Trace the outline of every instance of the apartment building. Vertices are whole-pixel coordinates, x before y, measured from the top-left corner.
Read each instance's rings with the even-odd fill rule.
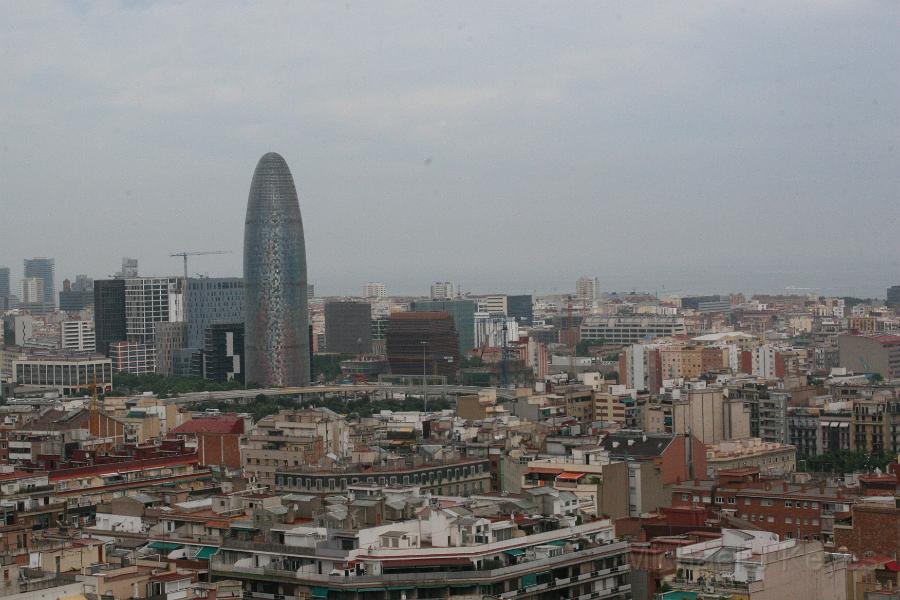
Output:
[[[354,464],[337,464],[327,469],[299,465],[277,470],[275,474],[275,489],[279,492],[327,496],[344,493],[350,485],[369,484],[383,486],[415,486],[423,493],[463,496],[490,491],[491,481],[490,461],[486,459],[451,459],[432,462],[417,460],[408,460],[385,466]]]
[[[822,542],[829,546],[833,545],[835,520],[848,516],[851,506],[858,498],[857,492],[849,489],[823,483],[792,483],[785,480],[777,481],[761,479],[759,469],[753,466],[729,470],[720,470],[714,479],[686,481],[674,486],[672,490],[672,507],[704,507],[715,515],[730,517],[751,523],[755,527],[778,534],[782,539],[794,538]]]
[[[431,504],[423,510],[419,519],[398,521],[350,531],[329,530],[313,527],[298,527],[279,533],[277,542],[261,544],[226,541],[211,562],[211,579],[237,579],[243,582],[245,600],[264,600],[276,595],[280,597],[361,600],[453,598],[569,598],[573,600],[596,598],[631,599],[627,542],[614,542],[612,525],[607,519],[538,533],[523,532],[514,519],[508,517],[493,520],[477,517],[464,507]]]
[[[747,467],[753,467],[758,469],[763,476],[783,476],[792,473],[796,470],[796,448],[790,445],[765,441],[758,438],[748,438],[750,439],[721,441],[716,444],[708,446],[706,455],[707,465],[707,475],[713,478],[718,471],[727,471]]]
[[[275,488],[277,472],[306,465],[316,464],[330,452],[335,458],[348,457],[351,449],[349,424],[341,416],[325,408],[286,410],[264,417],[257,422],[245,437],[241,450],[242,464],[245,474],[260,484]]]
[[[675,548],[676,575],[671,584],[675,592],[694,593],[692,597],[745,598],[749,600],[782,598],[796,600],[845,600],[847,596],[847,581],[848,557],[826,554],[820,542],[804,542],[793,539],[783,540],[773,533],[750,530],[723,529],[721,538]],[[664,598],[673,596],[667,593]]]
[[[672,401],[672,431],[681,434],[691,433],[705,444],[714,444],[724,440],[750,438],[750,413],[744,402],[726,397],[725,389],[717,386],[711,387],[694,387],[682,392],[682,397]]]
[[[96,350],[95,333],[92,321],[82,320],[65,320],[60,324],[61,348],[65,350],[88,352],[92,353]]]
[[[580,327],[580,340],[601,340],[611,344],[633,344],[658,338],[686,335],[685,322],[683,316],[651,314],[641,314],[637,315],[617,315],[602,317],[587,317]]]

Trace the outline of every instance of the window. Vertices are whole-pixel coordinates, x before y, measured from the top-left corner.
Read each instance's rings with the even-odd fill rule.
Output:
[[[772,523],[774,523],[774,517],[772,516],[768,516],[767,518],[767,522]]]
[[[747,497],[744,500],[744,501],[745,506],[749,506],[753,503],[752,502],[751,498]]]
[[[686,493],[682,493],[681,496],[681,500],[684,501],[689,501],[690,499],[690,494]]]
[[[793,522],[791,517],[785,517],[785,524],[792,524],[792,522]]]
[[[735,503],[736,505],[736,498],[732,497],[727,498],[728,504],[734,505]]]
[[[724,498],[720,496],[716,496],[715,499],[715,503],[718,504],[723,504],[724,502]]]
[[[772,499],[762,499],[761,502],[761,506],[768,507],[770,507],[774,504]]]
[[[791,500],[785,500],[785,507],[792,507],[793,505]]]

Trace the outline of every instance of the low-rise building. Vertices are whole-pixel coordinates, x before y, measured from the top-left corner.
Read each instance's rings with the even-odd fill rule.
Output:
[[[410,600],[440,597],[492,598],[538,598],[549,597],[631,599],[627,543],[614,541],[610,521],[597,521],[528,535],[516,519],[485,519],[460,506],[432,504],[423,510],[419,519],[398,521],[364,529],[341,531],[302,526],[282,533],[277,543],[258,544],[227,541],[211,563],[211,579],[237,579],[243,582],[247,600],[263,600],[274,594],[285,597],[358,599],[404,597]]]
[[[746,467],[756,467],[764,476],[780,476],[790,474],[796,470],[796,448],[790,445],[764,441],[758,438],[751,438],[742,440],[724,441],[708,446],[706,458],[708,476],[714,477],[717,472],[724,470],[731,470]]]
[[[847,557],[827,554],[820,542],[804,542],[793,539],[781,540],[777,535],[767,532],[747,530],[723,529],[721,538],[675,548],[677,565],[676,575],[671,584],[675,591],[696,592],[706,597],[741,598],[751,599],[844,600],[847,596]]]

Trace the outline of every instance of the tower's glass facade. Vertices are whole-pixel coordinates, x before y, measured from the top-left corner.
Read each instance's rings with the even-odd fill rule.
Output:
[[[276,153],[268,153],[260,159],[253,176],[248,201],[245,225],[244,252],[246,381],[266,386],[306,386],[310,379],[310,357],[306,259],[303,227],[297,194],[292,176],[284,159]]]

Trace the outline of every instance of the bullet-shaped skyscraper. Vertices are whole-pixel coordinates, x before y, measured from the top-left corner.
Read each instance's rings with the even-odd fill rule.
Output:
[[[310,382],[310,352],[308,322],[307,273],[304,234],[297,193],[291,173],[285,160],[278,153],[267,153],[259,161],[253,176],[248,201],[244,234],[245,330],[246,381],[266,386],[303,386]]]

